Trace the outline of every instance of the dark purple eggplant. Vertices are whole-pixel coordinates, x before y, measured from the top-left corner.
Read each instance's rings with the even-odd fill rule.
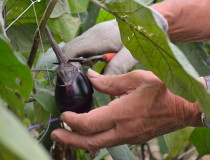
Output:
[[[47,28],[46,27],[46,31],[52,47],[56,54],[57,58],[59,62],[59,66],[57,67],[56,72],[57,77],[55,91],[55,97],[56,103],[60,112],[70,111],[78,113],[82,113],[90,111],[92,107],[93,103],[93,90],[92,86],[90,82],[83,71],[82,66],[81,64],[77,62],[73,62],[69,63],[67,58],[65,56],[55,41],[49,29]]]

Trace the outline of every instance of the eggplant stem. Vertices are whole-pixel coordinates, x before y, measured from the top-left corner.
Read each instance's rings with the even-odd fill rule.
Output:
[[[32,68],[33,63],[36,56],[36,55],[40,41],[40,39],[42,35],[44,32],[46,25],[53,10],[58,1],[59,0],[50,0],[41,20],[41,21],[35,33],[33,45],[31,50],[29,58],[27,63],[30,68]]]
[[[45,30],[46,30],[47,35],[51,45],[56,55],[59,62],[59,64],[67,63],[68,61],[68,60],[58,45],[55,40],[49,28],[46,26]]]

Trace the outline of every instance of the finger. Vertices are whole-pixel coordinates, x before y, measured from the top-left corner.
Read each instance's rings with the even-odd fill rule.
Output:
[[[64,129],[60,129],[54,130],[51,134],[51,139],[52,139],[58,142],[78,148],[85,149],[83,150],[95,151],[99,149],[108,147],[112,146],[116,143],[117,139],[114,128],[111,129],[105,132],[94,134],[87,135],[76,132],[71,132]]]
[[[134,58],[130,52],[126,47],[123,47],[118,53],[117,55],[113,57],[111,61],[109,62],[105,68],[104,73],[106,75],[117,75],[126,73],[133,67],[139,63],[135,58],[134,60]]]
[[[61,116],[61,120],[64,122],[72,129],[82,133],[95,133],[105,131],[115,126],[115,123],[112,116],[110,115],[114,114],[110,112],[112,112],[112,108],[109,106],[105,106],[98,108],[91,111],[87,113],[79,114],[78,114],[71,112],[64,112]]]
[[[143,80],[142,73],[140,72],[146,72],[144,71],[136,71],[130,72],[126,74],[109,76],[101,75],[94,71],[90,69],[89,69],[87,73],[87,75],[93,86],[98,90],[104,93],[110,94],[111,95],[116,96],[120,95],[125,94],[135,89],[138,84]]]

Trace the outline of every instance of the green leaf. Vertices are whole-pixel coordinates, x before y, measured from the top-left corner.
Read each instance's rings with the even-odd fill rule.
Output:
[[[53,10],[50,16],[50,18],[57,18],[63,15],[64,14],[70,14],[70,8],[69,10],[68,0],[59,0]]]
[[[177,157],[180,153],[182,153],[187,146],[188,144],[189,146],[189,140],[188,140],[194,129],[195,128],[189,127],[187,128],[186,128],[164,135],[164,137],[166,141],[167,145],[169,149],[169,154],[166,159],[170,160]]]
[[[76,13],[85,12],[87,11],[88,3],[89,5],[89,0],[68,0],[70,8],[70,12],[72,13]]]
[[[160,146],[160,152],[161,154],[165,154],[169,153],[169,150],[165,140],[164,136],[160,136],[158,137],[157,137],[159,148]]]
[[[111,100],[110,97],[110,95],[102,93],[103,92],[99,92],[99,91],[94,89],[94,93],[95,97],[96,100],[98,105],[99,105],[99,107],[107,105]]]
[[[39,145],[34,141],[16,117],[11,113],[7,110],[1,106],[0,107],[0,124],[1,128],[0,133],[0,158],[1,158],[9,160],[36,160],[40,159],[41,160],[49,160],[51,159],[45,150]]]
[[[196,70],[199,74],[201,76],[205,76],[210,75],[210,56],[207,52],[203,43],[182,43],[180,42],[175,44],[182,50],[184,54]]]
[[[14,50],[20,52],[30,52],[33,43],[34,35],[35,31],[37,27],[37,24],[35,23],[24,23],[26,24],[18,25],[14,25],[7,30],[7,35],[10,40],[10,44],[13,49]],[[43,38],[42,41],[44,48],[45,49],[51,48],[50,47],[50,43],[49,45],[48,40],[47,38]],[[42,52],[42,47],[43,46],[39,45],[39,51],[41,50]]]
[[[210,130],[206,128],[196,128],[193,132],[189,140],[194,144],[196,148],[199,153],[200,156],[207,155],[205,154],[210,154]]]
[[[112,10],[112,13],[116,16],[119,26],[122,40],[125,46],[129,49],[133,56],[143,64],[147,69],[151,71],[159,77],[167,86],[172,92],[183,97],[188,100],[192,102],[199,101],[199,105],[202,110],[210,117],[210,110],[208,106],[210,105],[210,96],[200,81],[199,76],[193,67],[189,62],[182,52],[175,46],[170,42],[167,36],[158,26],[155,21],[149,8],[135,1],[125,0],[106,0],[105,3],[108,9]]]
[[[7,30],[7,34],[13,49],[20,52],[30,52],[32,45],[34,37],[35,30],[37,29],[37,25],[38,21],[42,18],[43,14],[48,3],[48,0],[46,1],[36,2],[34,8],[32,5],[28,11],[24,14]],[[72,39],[76,35],[78,27],[79,27],[80,23],[79,19],[71,16],[70,13],[69,5],[67,0],[59,0],[52,13],[49,23],[50,28],[55,36],[56,40],[59,42],[64,41],[66,42]],[[22,1],[8,0],[6,5],[7,11],[6,18],[7,26],[19,16],[31,3],[31,1]],[[45,50],[51,47],[48,42],[48,38],[46,38],[43,34],[41,43],[42,42]],[[38,51],[43,50],[41,44]],[[36,18],[37,15],[37,19]]]
[[[34,102],[34,123],[37,124],[44,124],[42,125],[46,124],[47,121],[51,119],[51,117],[50,113],[43,109],[43,108],[38,102]]]
[[[111,156],[114,160],[137,160],[137,159],[134,155],[130,150],[127,145],[123,145],[119,146],[111,148],[107,148],[107,149]]]
[[[45,110],[46,111],[52,114],[53,116],[58,117],[59,117],[60,114],[56,105],[55,99],[54,96],[44,93],[40,93],[40,94],[33,95],[33,96],[36,100]]]
[[[78,29],[80,25],[80,21],[79,18],[73,17],[69,14],[64,14],[59,17],[55,18],[49,20],[48,25],[52,32],[55,36],[53,37],[55,38],[57,42],[62,42],[60,41],[67,42],[71,40],[76,36],[77,32]]]
[[[35,15],[36,14],[38,20],[40,20],[42,16],[49,1],[50,0],[45,0],[44,2],[43,0],[39,2],[35,2],[34,7],[32,6],[22,15],[20,19],[19,19],[13,24],[16,25],[20,25],[26,23],[36,23],[36,19]],[[31,5],[31,1],[23,1],[11,0],[7,0],[6,7],[6,21],[7,26],[12,22],[20,15]],[[35,8],[36,13],[34,13],[34,9]]]
[[[104,158],[106,156],[110,154],[108,153],[107,149],[101,149],[98,156],[93,159],[96,160],[100,160]]]
[[[114,16],[105,10],[103,9],[101,9],[99,13],[99,15],[97,19],[96,23],[99,23],[110,20],[115,19],[115,16]]]
[[[27,100],[31,92],[33,86],[31,73],[28,67],[18,61],[18,60],[7,43],[2,39],[0,37],[0,52],[1,50],[0,59],[0,78],[1,76],[0,83],[0,94],[1,98],[5,100],[9,105],[11,109],[20,115],[23,115],[23,109],[24,101]]]
[[[87,12],[84,12],[86,13],[82,15],[84,16],[81,16],[82,25],[81,32],[82,33],[89,29],[90,28],[95,25],[100,9],[100,7],[99,7],[95,4],[91,2],[90,2],[88,6]]]
[[[30,121],[31,124],[34,124],[35,117],[34,110],[34,106],[32,102],[30,103],[26,103],[24,108],[25,114],[26,115],[25,118],[27,117]]]

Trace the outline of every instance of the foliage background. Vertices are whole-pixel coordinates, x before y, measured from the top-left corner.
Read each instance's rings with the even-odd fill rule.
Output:
[[[55,78],[54,74],[56,58],[49,44],[45,35],[43,35],[42,39],[34,65],[31,71],[26,65],[33,42],[34,34],[37,27],[37,22],[39,22],[50,0],[44,0],[37,2],[9,28],[5,30],[32,2],[29,0],[20,1],[12,0],[0,0],[0,8],[2,15],[0,19],[1,24],[0,37],[0,124],[1,128],[0,133],[0,159],[18,159],[33,160],[41,159],[45,160],[52,159],[50,155],[53,143],[50,139],[50,132],[59,126],[58,122],[46,124],[48,120],[59,116],[54,99],[54,94]],[[127,0],[107,0],[101,5],[113,13],[111,14],[102,9],[94,3],[87,0],[59,0],[51,15],[48,24],[57,42],[61,47],[68,41],[81,34],[95,24],[116,18],[120,28],[122,40],[125,46],[132,52],[133,56],[141,62],[141,65],[137,65],[134,69],[144,68],[153,71],[160,79],[164,81],[171,91],[182,96],[190,101],[199,101],[200,107],[209,117],[210,113],[210,99],[209,95],[199,81],[200,76],[210,75],[209,43],[208,42],[190,43],[180,43],[172,44],[164,32],[156,24],[149,9],[143,5],[150,5],[153,1]],[[159,147],[163,159],[179,159],[187,155],[188,151],[196,148],[197,152],[194,154],[199,157],[210,153],[210,146],[209,142],[210,132],[205,128],[185,128],[185,129],[159,137],[157,137]],[[106,155],[110,154],[113,159],[125,160],[132,159],[137,159],[141,145],[132,146],[124,145],[113,148],[102,149],[99,155],[94,159],[103,159]],[[101,93],[95,90],[95,108],[104,105],[111,101],[110,96]],[[89,154],[82,150],[70,149],[74,152],[76,160],[90,159]],[[100,73],[106,63],[97,63],[92,68]],[[36,124],[44,124],[41,128],[29,132],[26,128]],[[138,26],[142,26],[143,30],[140,30]],[[114,11],[125,11],[123,12],[112,12]],[[152,36],[151,34],[159,36]]]

